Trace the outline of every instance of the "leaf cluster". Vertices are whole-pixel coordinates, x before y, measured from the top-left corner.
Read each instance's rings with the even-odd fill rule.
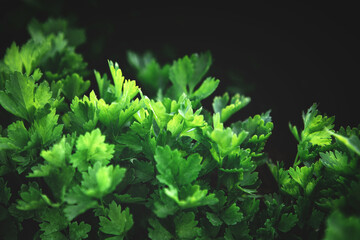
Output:
[[[89,71],[85,62],[74,49],[85,41],[84,30],[72,28],[62,19],[50,19],[43,23],[34,20],[29,25],[30,40],[21,46],[11,44],[0,63],[0,102],[3,116],[11,118],[11,122],[0,130],[0,238],[5,239],[20,239],[28,236],[27,230],[36,239],[227,239],[331,239],[346,238],[349,228],[355,234],[359,234],[359,187],[358,162],[360,151],[359,128],[333,129],[334,118],[320,115],[315,104],[303,115],[304,129],[300,131],[290,124],[290,129],[299,143],[297,156],[292,167],[286,170],[281,163],[274,164],[264,151],[265,147],[274,127],[269,111],[232,122],[231,117],[250,103],[250,98],[241,94],[214,96],[210,110],[201,103],[214,94],[221,80],[207,75],[212,62],[211,53],[207,52],[185,56],[163,66],[151,55],[128,52],[128,60],[136,71],[139,82],[125,78],[118,63],[108,59],[109,73],[94,71],[93,78],[96,86],[90,90]],[[260,190],[259,167],[266,163],[278,183],[279,191],[264,195]]]
[[[291,131],[298,142],[298,152],[292,167],[286,169],[282,163],[268,163],[271,171],[278,184],[279,190],[283,200],[292,204],[291,214],[298,219],[294,228],[294,232],[298,238],[307,239],[343,239],[350,238],[355,239],[360,237],[359,232],[360,225],[356,223],[359,219],[360,213],[358,205],[360,197],[358,190],[360,179],[358,162],[360,155],[359,128],[341,127],[338,131],[334,130],[334,122],[335,118],[320,114],[317,108],[317,104],[313,104],[303,115],[304,128],[299,131],[296,126],[289,125]]]

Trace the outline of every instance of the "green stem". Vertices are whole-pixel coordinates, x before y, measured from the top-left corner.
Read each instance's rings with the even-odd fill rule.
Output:
[[[297,154],[293,165],[295,167],[299,165],[301,161],[300,161],[298,152]]]

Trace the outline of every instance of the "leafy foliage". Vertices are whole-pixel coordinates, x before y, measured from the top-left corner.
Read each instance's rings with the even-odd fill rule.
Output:
[[[300,232],[304,232],[300,236],[307,239],[316,239],[324,237],[324,239],[335,239],[356,238],[357,234],[356,230],[360,225],[356,223],[359,219],[359,208],[355,202],[358,203],[360,196],[356,190],[359,186],[360,178],[358,166],[359,154],[357,150],[359,145],[359,133],[358,128],[342,128],[338,131],[333,130],[334,117],[328,117],[319,113],[316,103],[303,114],[304,128],[300,133],[298,129],[290,124],[290,129],[299,143],[298,144],[298,153],[293,165],[289,169],[285,169],[283,164],[268,164],[278,184],[283,197],[294,204],[294,207],[291,214],[298,217],[299,220],[294,228],[298,228]],[[355,228],[350,232],[344,233],[346,228]]]
[[[211,52],[193,54],[162,65],[149,53],[142,55],[128,51],[128,59],[139,81],[126,79],[118,63],[108,60],[109,74],[94,71],[93,81],[98,85],[91,89],[87,65],[74,49],[86,40],[84,31],[70,27],[63,19],[50,19],[44,23],[34,20],[28,26],[31,39],[20,47],[14,43],[9,47],[0,63],[0,103],[3,115],[13,121],[0,129],[0,238],[5,239],[21,239],[31,236],[35,239],[269,239],[343,239],[359,233],[359,220],[360,184],[359,180],[360,134],[359,128],[342,128],[334,130],[334,118],[320,114],[315,103],[303,116],[304,128],[300,130],[290,124],[290,130],[298,142],[298,153],[292,166],[285,168],[283,163],[273,163],[264,151],[266,143],[274,127],[269,111],[232,122],[233,115],[250,103],[250,98],[241,94],[214,96],[210,110],[201,104],[203,100],[209,100],[221,81],[207,75],[212,62]],[[265,194],[259,190],[261,184],[259,167],[266,163],[278,184],[278,191]]]

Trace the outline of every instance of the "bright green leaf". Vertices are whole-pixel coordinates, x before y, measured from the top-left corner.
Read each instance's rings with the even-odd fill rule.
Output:
[[[76,152],[71,157],[70,161],[73,165],[75,167],[80,171],[86,171],[88,168],[90,166],[96,162],[100,162],[104,166],[108,164],[113,157],[114,149],[114,145],[105,143],[105,136],[100,133],[102,132],[98,129],[96,129],[91,132],[88,132],[84,135],[80,135],[76,143]]]
[[[83,172],[83,179],[81,187],[84,193],[89,196],[97,198],[101,198],[107,194],[115,190],[116,186],[121,182],[125,175],[125,168],[121,168],[117,165],[114,167],[113,165],[107,166],[101,166],[101,162],[96,162],[93,168],[89,168],[87,172]]]
[[[204,99],[211,95],[216,89],[218,86],[220,81],[217,79],[210,77],[209,77],[205,79],[200,86],[191,96],[192,97],[193,97],[200,100]]]
[[[336,171],[340,173],[341,174],[350,174],[354,172],[356,167],[356,162],[354,161],[350,161],[350,160],[346,154],[335,150],[335,152],[332,151],[324,153],[320,153],[321,158],[320,159],[321,163],[326,167]]]
[[[180,186],[192,183],[198,176],[201,169],[201,163],[202,157],[198,154],[194,154],[189,156],[186,160],[182,157],[180,152],[177,150],[171,150],[169,146],[162,147],[158,146],[156,150],[156,153],[154,157],[156,162],[156,167],[159,172],[157,178],[160,182],[165,184],[169,186]]]
[[[22,72],[23,66],[19,49],[19,48],[14,41],[11,45],[11,47],[7,49],[4,58],[4,63],[9,67],[10,71],[15,72],[15,71],[20,72]]]
[[[21,187],[19,195],[22,198],[17,201],[17,208],[24,211],[29,210],[37,209],[41,208],[45,206],[50,202],[46,195],[42,194],[41,190],[36,182],[32,182],[27,185],[23,184]]]
[[[208,190],[204,189],[205,190],[201,190],[199,185],[188,185],[187,187],[183,187],[180,191],[173,187],[167,188],[164,189],[165,194],[172,199],[183,209],[196,207],[201,206],[217,204],[218,200],[215,196],[215,194],[208,194]]]
[[[97,98],[94,91],[91,91],[89,97],[83,95],[83,99],[79,99],[76,95],[73,99],[70,107],[72,111],[67,115],[69,115],[71,128],[74,131],[81,133],[94,130],[98,122],[99,118],[99,114],[100,110],[98,106],[102,106],[100,102]]]
[[[45,146],[58,140],[61,136],[63,128],[63,124],[58,124],[58,121],[59,115],[55,114],[55,109],[52,109],[48,114],[40,118],[37,118],[34,122],[33,126],[29,130],[31,135],[35,136],[40,139],[41,144]]]
[[[313,174],[313,168],[311,167],[304,166],[300,168],[297,166],[294,168],[291,167],[288,171],[288,172],[292,178],[293,179],[303,188],[306,188],[307,184],[309,183],[311,178]]]
[[[330,131],[328,131],[331,135],[335,136],[336,140],[337,139],[344,144],[350,149],[357,154],[360,155],[360,140],[356,135],[352,135],[348,138],[344,136],[334,133]]]

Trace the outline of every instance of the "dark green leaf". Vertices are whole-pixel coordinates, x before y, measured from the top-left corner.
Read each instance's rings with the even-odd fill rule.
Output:
[[[278,229],[282,232],[287,232],[291,230],[296,224],[298,220],[297,216],[295,214],[289,213],[285,213],[281,215],[281,218],[278,225]]]

